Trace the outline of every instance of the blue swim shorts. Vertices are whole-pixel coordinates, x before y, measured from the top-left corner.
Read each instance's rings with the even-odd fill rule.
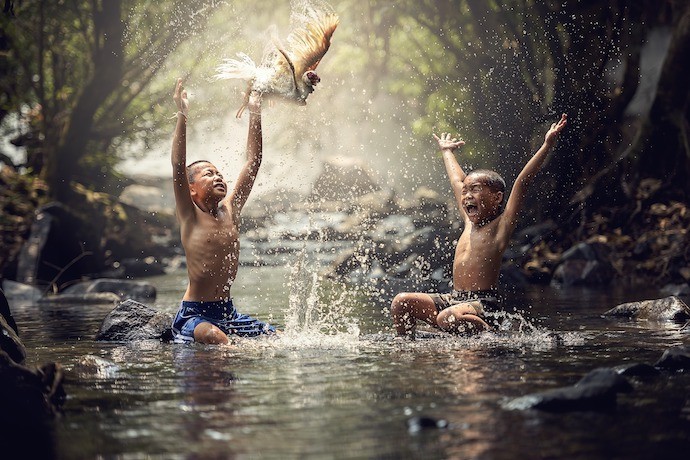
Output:
[[[275,333],[276,328],[247,315],[238,313],[231,299],[227,301],[197,302],[193,301],[182,301],[174,320],[172,327],[174,342],[179,343],[194,342],[194,330],[197,325],[203,322],[209,322],[220,328],[227,335],[235,335],[243,337],[254,337],[259,335]]]
[[[460,303],[478,301],[475,307],[478,316],[483,317],[486,312],[495,312],[500,310],[500,298],[495,290],[463,291],[454,290],[450,293],[444,294],[430,294],[436,307],[438,313],[445,309]]]

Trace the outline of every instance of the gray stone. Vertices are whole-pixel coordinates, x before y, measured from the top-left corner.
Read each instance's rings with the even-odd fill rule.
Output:
[[[107,292],[116,294],[122,300],[132,299],[141,302],[154,301],[157,294],[156,289],[152,284],[141,281],[125,280],[106,278],[102,278],[78,283],[69,287],[62,292],[63,295],[79,295],[95,293],[103,293]]]
[[[133,300],[127,300],[121,303],[106,316],[96,336],[96,340],[105,341],[131,341],[155,339],[160,340],[170,340],[173,315],[161,312]]]
[[[586,375],[575,385],[543,391],[514,399],[505,405],[506,409],[517,410],[535,409],[552,412],[593,411],[608,410],[615,407],[617,393],[632,391],[632,387],[627,380],[613,369],[601,368],[592,371]]]
[[[81,358],[75,364],[71,371],[77,378],[94,378],[107,379],[115,377],[120,370],[119,366],[113,362],[103,358],[93,355],[86,355]]]
[[[626,303],[617,306],[605,312],[603,316],[616,317],[622,317],[636,319],[659,320],[674,321],[683,322],[690,319],[690,309],[684,301],[675,296],[670,296],[665,298]]]
[[[74,295],[66,294],[62,294],[47,296],[40,299],[37,303],[40,305],[100,305],[115,304],[121,301],[120,296],[111,292],[102,292],[98,293],[91,293]]]

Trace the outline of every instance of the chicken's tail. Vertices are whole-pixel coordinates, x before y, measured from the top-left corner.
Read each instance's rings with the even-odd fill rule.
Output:
[[[224,63],[216,67],[216,75],[213,77],[217,80],[226,79],[243,79],[251,82],[256,78],[257,70],[257,66],[249,56],[243,53],[238,53],[237,55],[240,59],[224,59]]]

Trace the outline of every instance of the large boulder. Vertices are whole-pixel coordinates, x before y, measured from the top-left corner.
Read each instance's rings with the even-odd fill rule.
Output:
[[[109,278],[101,278],[88,281],[80,282],[69,287],[61,293],[65,295],[80,295],[94,293],[114,293],[122,300],[130,299],[142,302],[150,302],[155,300],[157,294],[155,286],[147,282],[141,281],[113,279]]]
[[[127,300],[121,303],[106,316],[96,336],[96,340],[103,341],[133,341],[153,339],[167,341],[172,339],[171,326],[174,317],[170,314],[161,312],[133,300]]]
[[[574,385],[531,394],[513,400],[506,404],[506,408],[519,410],[536,409],[551,412],[593,411],[608,410],[616,406],[616,393],[632,391],[632,387],[627,379],[614,370],[606,368],[599,368],[590,372]]]
[[[664,297],[666,298],[640,301],[621,304],[605,312],[603,316],[614,317],[622,317],[634,319],[640,319],[664,321],[674,321],[683,322],[690,319],[690,309],[686,303],[681,299],[675,296]]]

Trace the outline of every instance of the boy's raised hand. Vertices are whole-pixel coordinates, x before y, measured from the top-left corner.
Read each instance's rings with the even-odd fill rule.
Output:
[[[187,118],[189,106],[186,89],[184,90],[182,78],[178,78],[173,96],[173,100],[174,100],[179,111]]]
[[[552,145],[555,141],[558,135],[561,131],[567,124],[567,114],[563,113],[560,119],[557,123],[553,123],[548,131],[545,136],[545,143]]]
[[[434,134],[432,135],[438,143],[439,147],[442,151],[447,150],[453,151],[460,147],[466,143],[461,139],[452,138],[450,133],[442,133],[440,138]]]

